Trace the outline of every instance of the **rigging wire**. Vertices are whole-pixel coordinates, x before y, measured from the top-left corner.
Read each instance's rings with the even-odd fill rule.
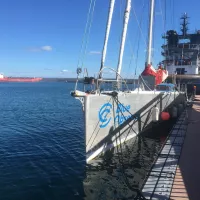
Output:
[[[167,5],[166,0],[164,2],[165,14],[165,18],[164,19],[165,25],[164,23],[165,27],[165,29],[164,27],[165,31],[165,37],[166,37],[166,25],[167,11]],[[167,42],[167,54],[165,56],[165,61],[168,55],[169,57],[169,47]],[[165,46],[166,44],[166,38],[165,38],[164,43]],[[167,64],[168,63],[165,63],[165,69]]]
[[[80,50],[79,55],[77,66],[78,69],[80,62],[81,58],[84,45],[86,34],[87,36],[88,29],[88,25],[90,18],[91,12],[93,1],[94,0],[90,0],[90,4],[89,9],[87,15],[87,19],[85,27],[84,32],[82,39],[81,46]]]
[[[138,33],[137,31],[138,39],[139,40],[135,40],[134,48],[136,46],[136,42],[138,42],[137,47],[136,60],[136,64],[134,76],[136,75],[137,66],[138,54],[139,49],[140,37],[141,35],[139,31],[139,26],[138,29]],[[143,17],[143,13],[145,6],[145,1],[143,1],[143,3],[141,13],[139,24],[140,28],[141,26]],[[132,63],[132,61],[134,57],[134,53],[133,48],[131,48],[132,52],[132,54],[129,64],[129,68],[128,72],[129,71]],[[131,43],[129,35],[128,37],[130,45],[131,47]]]
[[[134,8],[133,6],[133,12],[137,23],[141,34],[145,44],[145,46],[147,46],[147,42],[146,41],[143,33],[139,22]]]
[[[162,9],[162,5],[161,0],[159,0],[160,13],[161,15],[163,27],[163,31],[165,31],[165,20]]]
[[[140,47],[139,49],[140,45],[139,47],[140,41],[140,37],[141,39],[140,35],[141,36],[140,34],[139,37],[137,47],[136,57],[135,64],[136,65],[135,70],[134,76],[138,75],[137,74],[138,63],[139,51]]]
[[[161,0],[159,0],[160,13],[161,13],[163,27],[164,37],[166,36],[166,16],[163,16],[166,14],[166,10],[164,10],[164,15],[162,9],[162,5]],[[166,45],[166,38],[164,38],[164,45]],[[165,0],[165,4],[164,6],[166,9],[166,0]]]
[[[96,0],[94,0],[92,11],[91,16],[91,18],[89,26],[88,33],[85,46],[85,50],[83,56],[81,68],[83,68],[83,66],[85,58],[87,51],[88,44],[89,40],[89,37],[90,33],[93,20],[93,17],[95,8]]]
[[[120,2],[119,11],[119,23],[118,21],[119,25],[119,30],[123,30],[122,29],[123,25],[123,11],[122,11],[124,6],[126,6],[122,3],[125,1],[121,0],[120,0],[119,4]],[[120,49],[121,41],[121,32],[119,31],[118,35],[119,33],[118,38],[118,46],[119,44],[118,49]]]
[[[91,147],[92,147],[95,140],[99,133],[100,129],[99,127],[100,120],[97,123],[87,143],[86,143],[86,147],[88,147],[89,144],[90,144],[90,147],[89,147],[91,149]],[[112,99],[112,97],[107,102],[106,104],[109,104],[111,101]],[[108,105],[106,105],[106,107],[105,108],[107,108]],[[96,134],[95,134],[95,131],[97,130]],[[96,135],[94,136],[94,134]],[[94,139],[93,136],[94,136]],[[92,140],[93,137],[93,140]],[[92,143],[91,140],[92,140]],[[91,145],[90,142],[91,142]],[[97,129],[98,128],[98,130]]]
[[[171,25],[174,29],[174,0],[171,0],[170,3],[170,10],[172,11],[171,18]]]
[[[126,165],[123,160],[124,160],[123,157],[123,150],[121,142],[121,136],[119,132],[119,139],[120,143],[119,145],[120,149],[119,150],[118,145],[116,149],[117,149],[117,153],[119,162],[121,165],[122,166],[121,170],[122,176],[123,174],[124,181],[127,187],[131,190],[135,192],[137,192],[137,193],[134,199],[136,198],[137,200],[138,194],[141,198],[142,195],[140,189],[141,188],[136,188],[131,185],[126,174],[125,167]],[[135,145],[135,141],[136,143],[139,135],[139,134],[136,133],[133,129],[133,125],[136,121],[135,120],[131,126],[129,122],[128,125],[130,130],[131,130],[131,129],[135,132],[136,136],[136,138],[134,143]],[[118,100],[118,96],[114,97],[113,96],[114,102],[115,100],[116,105],[124,105]],[[118,107],[119,110],[124,118],[125,118],[125,117],[120,107]],[[125,107],[123,108],[127,110],[127,112],[128,112],[132,115]],[[127,139],[128,134],[131,134],[129,133],[131,132],[129,131],[126,137]],[[150,110],[150,111],[152,115],[152,107]],[[129,148],[128,150],[127,148],[128,152],[130,152]],[[116,138],[116,143],[117,141],[117,136]],[[123,143],[126,144],[126,142]],[[127,145],[126,147],[128,148]],[[150,115],[149,117],[151,117]],[[143,128],[145,128],[144,126]],[[113,113],[114,115],[114,112]]]
[[[140,75],[139,77],[141,78],[144,85],[151,91],[153,90],[146,84],[146,83],[142,76]]]
[[[139,47],[141,35],[140,33],[139,36],[137,47],[136,58],[136,64],[135,62],[136,66],[135,68],[135,72],[134,76],[136,76],[137,73],[138,63],[139,49]],[[142,13],[143,13],[143,11],[145,8],[145,0],[143,3]],[[143,17],[142,19],[143,15],[141,14],[140,25],[141,25],[142,21]]]
[[[164,10],[163,12],[161,0],[159,0],[159,3],[160,11],[162,19],[163,28],[164,36],[163,34],[164,42],[164,46],[166,46],[166,19],[167,15],[166,17],[167,13],[166,11],[167,7],[166,4],[166,0],[164,0]],[[166,68],[166,64],[164,61],[164,68]],[[164,55],[164,56],[166,60],[167,55]],[[168,48],[168,43],[167,45],[167,50]],[[168,54],[169,56],[169,51]]]
[[[120,11],[119,16],[119,27],[121,31],[123,25],[122,18],[122,12],[123,4],[123,0],[120,0],[120,6],[119,10],[120,8],[119,13]],[[119,46],[120,44],[121,36],[119,33]]]
[[[165,11],[164,16],[164,29],[166,32],[166,25],[167,11],[167,5],[166,0],[164,0],[164,10],[165,8],[164,13]]]
[[[174,0],[172,0],[172,26],[174,30],[174,13],[175,15],[174,11],[175,13],[174,4]]]
[[[135,39],[134,46],[135,47],[136,47],[136,43],[138,40],[138,46],[139,46],[140,36],[141,36],[140,32],[142,32],[141,26],[142,20],[142,16],[143,16],[142,14],[145,6],[145,2],[143,0],[142,12],[141,10],[141,15],[139,23],[138,30],[136,38],[138,37],[138,39],[139,40]],[[131,52],[132,55],[129,62],[128,73],[130,70],[130,66],[131,68],[132,61],[134,58],[134,49],[132,47],[130,37],[128,33],[127,32],[127,36],[129,44],[129,45]],[[135,11],[136,20],[138,19]],[[127,78],[128,80],[128,75],[132,76],[130,75],[132,74],[127,74]],[[134,6],[132,6],[132,8],[135,12],[134,7]],[[139,29],[140,27],[140,31]],[[144,41],[145,43],[145,40]]]

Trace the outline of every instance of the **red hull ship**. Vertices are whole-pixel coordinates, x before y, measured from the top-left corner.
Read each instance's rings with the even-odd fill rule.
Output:
[[[0,82],[38,82],[42,80],[42,78],[28,78],[14,77],[4,77],[1,73],[0,76]]]

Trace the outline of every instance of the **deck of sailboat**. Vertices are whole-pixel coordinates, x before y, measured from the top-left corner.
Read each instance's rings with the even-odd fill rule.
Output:
[[[127,95],[132,95],[130,94],[136,95],[140,95],[140,94],[144,95],[148,95],[152,94],[156,95],[163,94],[170,94],[174,93],[179,94],[177,93],[182,93],[184,92],[172,91],[158,91],[154,90],[150,91],[144,91],[137,89],[128,91],[118,91],[118,92],[116,91],[118,95],[119,96],[124,95],[122,96]],[[113,91],[108,91],[100,92],[102,93],[97,92],[93,94],[94,93],[88,93],[76,90],[76,93],[71,94],[75,97],[84,97],[89,95],[94,96],[101,96],[99,95],[103,96],[112,95],[113,93]]]

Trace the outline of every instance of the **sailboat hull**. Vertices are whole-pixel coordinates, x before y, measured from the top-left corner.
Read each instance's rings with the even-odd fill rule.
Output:
[[[83,101],[85,116],[85,124],[86,152],[87,162],[88,162],[100,154],[103,153],[109,149],[122,143],[134,137],[138,134],[144,131],[152,121],[152,110],[156,105],[160,112],[167,109],[169,110],[172,106],[185,103],[185,94],[177,92],[165,92],[143,91],[138,92],[137,91],[129,93],[118,93],[116,96],[111,93],[110,94],[92,95],[88,95],[83,97]]]

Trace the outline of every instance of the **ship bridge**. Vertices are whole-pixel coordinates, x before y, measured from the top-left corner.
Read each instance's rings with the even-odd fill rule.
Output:
[[[162,54],[165,58],[162,62],[168,71],[169,75],[178,74],[188,74],[192,75],[195,74],[195,75],[199,74],[200,70],[200,52],[199,54],[200,46],[200,32],[199,30],[194,33],[191,34],[187,33],[188,29],[187,24],[188,26],[187,18],[188,20],[187,14],[184,14],[182,18],[181,19],[183,20],[181,29],[182,33],[183,34],[179,34],[174,30],[169,30],[163,38],[167,39],[167,44],[162,46],[163,51]]]

